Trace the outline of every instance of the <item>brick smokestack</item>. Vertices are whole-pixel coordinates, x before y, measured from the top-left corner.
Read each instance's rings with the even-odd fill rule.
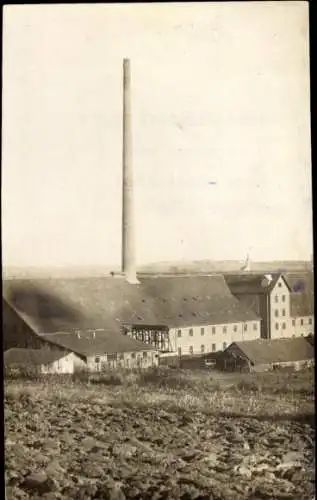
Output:
[[[129,283],[138,283],[136,272],[135,249],[134,220],[133,191],[132,145],[131,107],[131,91],[130,87],[131,83],[130,64],[130,59],[123,59],[123,141],[122,164],[123,175],[122,186],[122,272]]]

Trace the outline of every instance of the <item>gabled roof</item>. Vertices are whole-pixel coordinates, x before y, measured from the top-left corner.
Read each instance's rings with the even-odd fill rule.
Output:
[[[8,280],[4,282],[4,297],[17,312],[23,314],[37,333],[51,333],[100,328],[106,331],[119,333],[123,323],[145,325],[166,325],[170,327],[181,327],[189,325],[217,324],[258,319],[254,312],[246,309],[231,293],[223,276],[218,275],[208,276],[160,277],[142,279],[140,285],[132,285],[121,279],[110,277],[99,278],[16,280]]]
[[[70,352],[59,349],[54,350],[45,348],[41,349],[12,348],[4,352],[4,363],[6,366],[13,365],[23,365],[30,366],[47,365],[52,363],[66,356]]]
[[[285,277],[292,291],[291,296],[291,316],[296,317],[305,316],[309,316],[314,314],[314,273],[310,271],[305,272],[289,272],[285,273]]]
[[[237,346],[253,364],[267,364],[281,362],[292,362],[313,359],[314,357],[314,348],[306,339],[302,337],[297,338],[277,339],[270,340],[260,339],[248,341],[236,342],[230,345],[224,352],[231,350],[233,346]]]
[[[284,275],[287,282],[290,287],[292,292],[297,293],[313,293],[314,289],[314,273],[311,271],[294,271],[292,272],[285,272]]]
[[[225,277],[227,283],[231,291],[234,295],[253,294],[267,294],[271,292],[275,286],[280,276],[284,281],[287,287],[289,288],[289,285],[284,276],[284,275],[277,273],[251,273],[230,274],[226,274]]]
[[[291,316],[295,317],[302,316],[308,316],[314,314],[314,276],[311,271],[299,272],[293,272],[284,272],[283,274],[271,273],[272,279],[270,284],[266,284],[264,274],[253,273],[243,274],[230,274],[226,275],[226,281],[231,291],[243,304],[247,305],[252,302],[251,295],[258,296],[270,293],[275,286],[280,275],[290,291],[290,302]],[[259,315],[259,310],[255,307],[252,309]]]
[[[256,314],[260,317],[262,313],[261,308],[261,298],[264,296],[261,294],[242,294],[238,296],[237,296],[240,302],[246,309],[254,311],[255,313]]]
[[[94,338],[91,333],[87,333],[81,332],[79,339],[76,333],[65,333],[47,334],[43,335],[44,338],[52,341],[84,357],[98,355],[129,352],[148,351],[155,351],[155,347],[138,341],[120,333],[114,334],[111,332],[97,332]]]

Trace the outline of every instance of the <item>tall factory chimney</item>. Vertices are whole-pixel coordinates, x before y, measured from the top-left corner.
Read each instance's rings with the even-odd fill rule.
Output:
[[[122,273],[126,278],[129,283],[138,283],[136,272],[135,249],[134,220],[133,191],[132,145],[131,109],[131,91],[130,86],[131,82],[130,63],[130,59],[123,59],[123,141],[122,164],[122,219]]]

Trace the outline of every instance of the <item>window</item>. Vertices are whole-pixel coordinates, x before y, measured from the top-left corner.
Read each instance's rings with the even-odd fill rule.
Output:
[[[280,281],[278,284],[278,287],[282,287],[282,283]]]
[[[282,309],[282,316],[285,316],[286,314],[286,313],[285,309]]]
[[[285,295],[282,295],[282,300],[284,303],[286,299]]]
[[[212,346],[212,352],[215,352],[216,350],[216,344],[213,343]]]
[[[204,333],[204,328],[201,328],[201,334],[203,337]]]
[[[182,351],[181,347],[178,347],[178,356],[181,356],[182,352]]]
[[[108,354],[107,357],[108,361],[116,361],[117,359],[117,353],[110,353],[112,354]]]
[[[182,335],[182,331],[180,330],[178,330],[178,337],[180,338]]]
[[[301,326],[305,325],[304,324],[304,320],[302,318],[300,321]]]
[[[147,358],[148,353],[147,352],[143,352],[143,358]]]
[[[227,333],[227,328],[225,325],[223,328],[223,333]]]
[[[124,355],[122,352],[119,357],[120,360],[123,360],[124,359]]]
[[[254,323],[253,326],[253,330],[256,331],[257,331],[257,323]]]
[[[278,300],[278,295],[275,295],[275,301],[277,304]]]
[[[215,334],[216,332],[216,327],[213,326],[212,329],[212,334]]]
[[[100,356],[95,356],[95,362],[96,364],[100,363]]]
[[[227,344],[225,341],[223,344],[223,350],[225,350],[227,346]]]
[[[312,318],[309,318],[308,322],[310,326],[311,324],[312,326]]]
[[[205,346],[203,345],[201,345],[201,353],[204,353],[205,351]]]
[[[237,325],[234,325],[233,330],[235,332],[237,332]]]
[[[135,359],[136,355],[135,353],[132,353],[131,356],[132,359]]]
[[[189,330],[189,336],[193,336],[193,330],[191,327]]]
[[[292,325],[295,326],[295,322],[296,323],[294,318],[292,321]]]
[[[190,346],[189,349],[189,353],[192,354],[193,354],[193,346]]]
[[[275,317],[278,317],[279,316],[279,312],[276,308],[275,313]]]
[[[248,327],[248,325],[246,324],[244,324],[244,331],[247,331]]]
[[[282,328],[283,329],[285,330],[286,328],[286,323],[284,322],[283,321]]]
[[[279,323],[276,323],[275,325],[275,329],[278,330],[279,328]]]

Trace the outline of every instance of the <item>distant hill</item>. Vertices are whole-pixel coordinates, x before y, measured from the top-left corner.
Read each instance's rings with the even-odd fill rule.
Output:
[[[13,266],[8,266],[3,269],[3,278],[10,278],[14,277],[18,278],[73,277],[88,277],[109,275],[111,271],[119,272],[118,265],[111,266],[94,266],[42,267],[30,267],[26,268]],[[200,260],[202,261],[180,262],[160,262],[139,266],[137,271],[141,274],[149,274],[153,273],[157,274],[192,273],[229,272],[235,272],[240,270],[244,262],[236,260],[219,261],[209,260]],[[251,271],[258,272],[262,272],[307,270],[313,269],[313,264],[309,261],[271,261],[269,262],[251,262]]]
[[[153,272],[157,273],[162,272],[162,273],[193,272],[197,272],[201,273],[206,272],[232,272],[239,271],[245,262],[234,260],[220,261],[202,260],[200,261],[185,262],[180,263],[174,262],[165,262],[155,263],[140,267],[140,272],[144,272],[148,273]],[[257,262],[251,262],[251,270],[257,272],[270,272],[282,270],[288,271],[308,269],[313,269],[313,264],[309,261],[295,261],[279,261]]]

